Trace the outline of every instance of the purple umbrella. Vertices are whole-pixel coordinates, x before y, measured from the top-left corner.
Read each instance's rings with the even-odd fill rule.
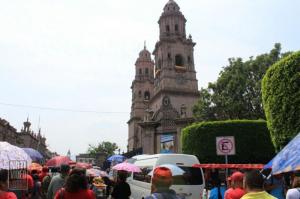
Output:
[[[43,160],[44,159],[40,152],[34,149],[30,148],[22,148],[30,157],[32,160],[32,161],[39,162]]]

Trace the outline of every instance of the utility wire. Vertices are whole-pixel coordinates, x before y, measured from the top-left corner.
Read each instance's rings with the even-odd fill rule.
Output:
[[[65,108],[47,107],[42,106],[24,105],[20,104],[16,104],[6,103],[0,102],[0,105],[7,106],[15,107],[28,108],[44,110],[51,111],[57,111],[70,112],[87,113],[105,114],[128,114],[128,112],[118,112],[102,111],[84,110],[69,109]]]

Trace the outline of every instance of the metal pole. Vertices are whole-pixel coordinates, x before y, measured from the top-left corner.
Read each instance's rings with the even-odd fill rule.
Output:
[[[226,168],[225,173],[226,179],[227,181],[228,175],[228,168]],[[225,155],[225,164],[228,164],[228,155]]]

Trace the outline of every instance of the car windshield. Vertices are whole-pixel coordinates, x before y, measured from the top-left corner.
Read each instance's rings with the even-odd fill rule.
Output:
[[[203,180],[202,173],[200,168],[186,167],[184,167],[180,166],[181,169],[185,171],[182,175],[179,175],[173,176],[173,185],[199,185],[203,184]]]

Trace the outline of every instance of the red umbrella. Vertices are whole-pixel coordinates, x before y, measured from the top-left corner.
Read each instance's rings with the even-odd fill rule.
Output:
[[[58,167],[62,165],[63,164],[67,164],[68,166],[71,160],[69,157],[65,156],[56,156],[47,161],[46,165],[49,167]]]
[[[75,166],[81,168],[85,169],[89,169],[92,168],[92,165],[88,163],[78,162],[77,162]]]

